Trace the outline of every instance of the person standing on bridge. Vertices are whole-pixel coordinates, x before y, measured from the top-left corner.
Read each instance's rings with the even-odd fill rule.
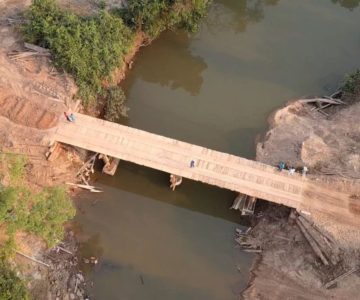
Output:
[[[305,165],[302,170],[302,176],[305,177],[306,177],[307,171],[308,173],[308,169]]]
[[[286,164],[284,162],[280,162],[278,165],[278,170],[281,171],[285,169],[286,168]]]
[[[289,167],[289,171],[288,169],[289,175],[294,175],[296,170],[294,167]]]
[[[194,168],[195,166],[195,161],[193,160],[191,160],[190,164],[190,168]]]

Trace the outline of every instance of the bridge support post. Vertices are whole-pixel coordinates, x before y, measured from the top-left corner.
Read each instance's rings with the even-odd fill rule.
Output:
[[[235,209],[240,210],[242,215],[252,215],[254,212],[257,198],[240,193],[239,194],[234,201],[233,205],[232,205],[231,209]]]
[[[170,187],[172,190],[173,191],[175,190],[176,186],[180,185],[182,182],[182,177],[180,176],[175,175],[171,174],[170,175]]]
[[[116,171],[120,161],[119,159],[110,157],[110,159],[107,155],[101,154],[100,153],[99,158],[103,160],[104,164],[104,166],[102,170],[103,173],[113,176],[114,175]]]

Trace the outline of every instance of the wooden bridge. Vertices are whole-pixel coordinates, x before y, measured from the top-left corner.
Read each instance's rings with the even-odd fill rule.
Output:
[[[69,122],[65,120],[60,121],[54,132],[53,140],[110,156],[118,159],[124,160],[179,176],[219,187],[301,210],[311,212],[318,211],[330,215],[334,218],[352,222],[359,219],[360,210],[350,195],[336,190],[327,185],[318,183],[304,178],[299,174],[290,175],[286,172],[280,172],[272,166],[176,140],[129,127],[80,114],[76,114],[76,122]],[[190,168],[191,160],[195,161],[195,166]]]

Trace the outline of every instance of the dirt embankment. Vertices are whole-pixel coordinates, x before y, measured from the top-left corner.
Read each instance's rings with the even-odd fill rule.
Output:
[[[360,282],[360,272],[354,272],[327,290],[323,285],[349,270],[359,269],[360,247],[360,235],[358,229],[329,218],[320,214],[308,216],[322,231],[333,238],[339,250],[339,262],[330,266],[324,266],[319,259],[293,219],[289,218],[290,209],[271,205],[262,213],[250,235],[264,251],[253,266],[251,282],[241,296],[246,299],[357,299]],[[315,106],[298,102],[291,102],[285,107],[272,114],[269,119],[270,127],[264,138],[257,146],[257,160],[276,166],[281,160],[291,166],[298,167],[308,166],[309,170],[308,179],[316,181],[322,180],[331,183],[340,189],[351,189],[355,196],[360,194],[360,128],[358,124],[360,112],[360,93],[350,96],[344,95],[343,100],[349,104],[326,109],[322,112]],[[360,201],[359,197],[353,197],[356,204]]]

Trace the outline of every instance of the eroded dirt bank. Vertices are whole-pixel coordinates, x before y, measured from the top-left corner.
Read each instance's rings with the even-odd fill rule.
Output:
[[[288,208],[265,204],[266,207],[254,222],[254,227],[247,238],[262,250],[252,269],[252,277],[248,287],[240,297],[247,299],[357,299],[360,285],[359,259],[360,255],[360,235],[358,229],[320,214],[305,217],[333,241],[328,248],[329,264],[325,265],[314,252],[298,225],[296,218]],[[352,189],[354,197],[354,206],[348,209],[355,209],[359,205],[360,175],[360,128],[358,124],[360,110],[359,93],[351,95],[343,95],[342,100],[347,104],[321,110],[316,106],[296,101],[291,102],[285,107],[272,114],[269,119],[270,127],[264,138],[257,146],[257,160],[276,166],[281,160],[291,166],[301,168],[306,165],[309,169],[308,179],[317,181],[322,180],[329,182],[341,189]],[[352,273],[334,284],[330,284],[332,280],[347,272]]]

